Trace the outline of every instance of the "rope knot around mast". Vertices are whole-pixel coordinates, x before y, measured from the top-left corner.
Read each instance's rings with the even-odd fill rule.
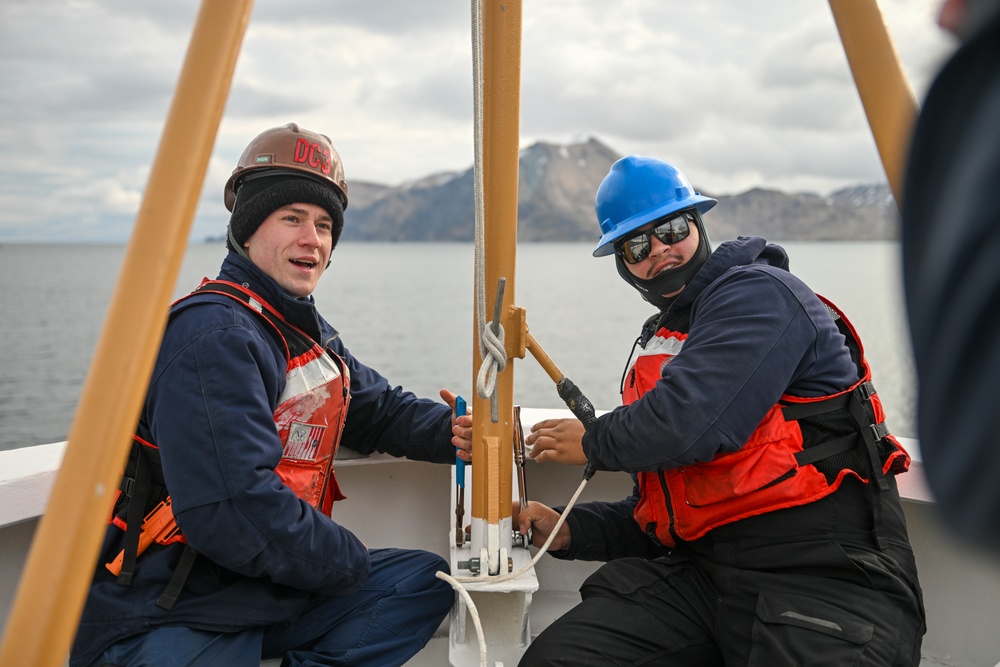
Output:
[[[480,351],[483,361],[477,376],[477,389],[479,397],[483,399],[490,399],[495,393],[498,374],[504,370],[506,366],[505,330],[495,322],[494,325],[481,327],[480,336]]]

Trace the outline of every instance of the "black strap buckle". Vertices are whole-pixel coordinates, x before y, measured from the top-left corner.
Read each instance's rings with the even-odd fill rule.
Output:
[[[876,442],[882,440],[889,434],[889,430],[885,422],[880,422],[880,423],[871,425],[870,427],[874,435]]]
[[[855,392],[862,401],[867,401],[878,392],[871,381],[861,383],[855,390]]]

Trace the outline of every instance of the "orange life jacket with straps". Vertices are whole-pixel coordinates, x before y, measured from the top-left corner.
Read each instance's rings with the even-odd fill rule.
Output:
[[[258,316],[284,351],[286,360],[285,386],[274,412],[274,421],[284,451],[274,473],[301,499],[329,516],[334,501],[344,499],[334,475],[333,465],[349,406],[350,377],[346,364],[334,353],[322,347],[301,330],[287,322],[276,310],[247,288],[227,281],[205,280],[194,292],[178,300],[174,306],[197,294],[208,293],[225,295],[244,305]],[[169,491],[165,487],[157,446],[136,435],[110,521],[126,532],[124,549],[116,563],[120,563],[119,583],[130,585],[138,555],[152,540],[162,544],[186,542],[182,533],[174,527],[140,541],[145,518],[166,508],[171,523]],[[196,554],[187,546],[167,590],[158,601],[159,606],[169,609],[179,594]]]
[[[828,397],[806,398],[784,395],[766,414],[749,439],[738,451],[719,454],[710,461],[662,471],[638,473],[640,497],[633,516],[649,537],[668,547],[680,541],[696,540],[717,527],[752,516],[813,502],[834,492],[846,477],[854,476],[872,488],[877,538],[884,549],[877,494],[890,488],[885,476],[905,472],[911,462],[908,454],[886,428],[883,408],[872,384],[870,368],[863,354],[862,344],[852,325],[834,305],[822,297],[846,340],[861,379],[850,388]],[[623,404],[629,405],[651,389],[662,376],[662,369],[681,349],[688,334],[661,328],[646,342],[628,374],[631,380],[623,389]]]

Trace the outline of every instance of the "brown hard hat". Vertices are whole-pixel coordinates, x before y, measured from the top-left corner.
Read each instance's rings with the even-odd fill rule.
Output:
[[[236,200],[236,192],[243,177],[250,173],[263,170],[274,169],[299,171],[320,181],[328,183],[337,192],[346,210],[348,188],[341,159],[327,136],[309,131],[292,122],[283,126],[266,130],[253,139],[244,151],[225,187],[224,199],[227,210],[232,211]]]

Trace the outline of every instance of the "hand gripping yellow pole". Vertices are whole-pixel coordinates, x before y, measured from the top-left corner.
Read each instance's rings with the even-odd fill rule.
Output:
[[[167,310],[180,267],[252,5],[252,0],[203,1],[125,260],[73,422],[65,455],[46,511],[39,524],[0,649],[0,665],[58,666],[65,663],[94,570],[104,529],[165,326]]]
[[[905,167],[912,130],[917,114],[917,103],[909,86],[876,0],[829,0],[830,5],[851,70],[891,188],[898,206],[902,205]]]

